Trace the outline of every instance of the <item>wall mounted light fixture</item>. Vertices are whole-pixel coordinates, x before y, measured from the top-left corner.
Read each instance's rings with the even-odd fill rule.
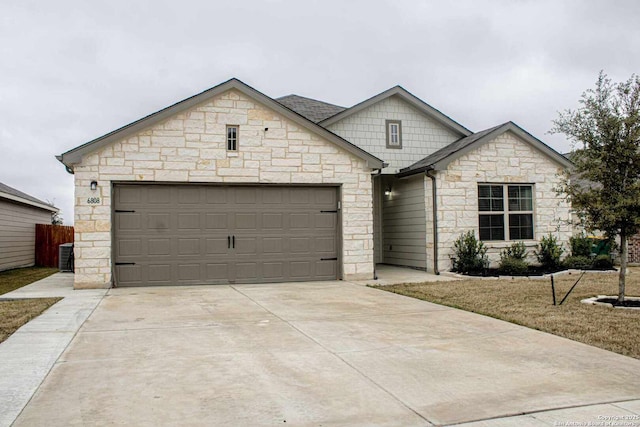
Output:
[[[387,196],[390,196],[392,191],[392,189],[390,186],[386,188],[384,193],[386,197]]]
[[[97,188],[97,181],[93,180],[95,181],[91,181],[90,185],[90,189],[93,191],[95,191]]]

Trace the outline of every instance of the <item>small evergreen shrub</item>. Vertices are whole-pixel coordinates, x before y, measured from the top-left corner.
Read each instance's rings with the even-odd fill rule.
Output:
[[[571,256],[576,257],[590,257],[592,252],[592,240],[588,238],[583,234],[570,237],[570,242],[569,240],[571,251]]]
[[[592,268],[592,258],[585,256],[575,256],[571,255],[564,259],[562,263],[562,266],[568,269],[573,269],[586,270]]]
[[[528,263],[524,259],[520,259],[507,257],[508,258],[502,258],[500,264],[498,268],[498,273],[502,275],[522,275],[526,274],[529,268]]]
[[[611,257],[608,255],[599,255],[593,260],[592,267],[595,269],[605,270],[614,268],[613,267],[613,263]]]
[[[536,258],[542,267],[550,271],[556,270],[561,266],[560,259],[564,250],[557,242],[557,240],[553,235],[549,234],[548,236],[544,236],[538,246],[538,250],[534,251]]]
[[[527,254],[526,249],[524,242],[515,242],[509,247],[502,250],[500,256],[502,260],[508,258],[520,260],[524,260]]]
[[[488,268],[489,262],[487,255],[486,256],[487,249],[483,243],[477,239],[473,230],[460,235],[454,243],[454,256],[451,258],[453,266],[452,271],[465,274],[481,272]]]

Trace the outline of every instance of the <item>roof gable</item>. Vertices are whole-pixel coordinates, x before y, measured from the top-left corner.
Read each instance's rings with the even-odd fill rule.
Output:
[[[312,121],[317,123],[345,110],[346,108],[314,99],[308,98],[293,94],[282,97],[276,99],[279,103]]]
[[[571,168],[572,162],[562,155],[512,122],[508,122],[485,130],[460,139],[428,156],[408,167],[400,170],[398,176],[407,176],[431,170],[445,170],[452,161],[494,139],[505,132],[509,131],[565,168]]]
[[[68,151],[55,157],[60,161],[72,172],[73,165],[80,162],[83,155],[87,154],[107,145],[137,133],[153,125],[188,109],[205,102],[224,92],[234,89],[259,102],[307,130],[326,139],[367,162],[368,166],[375,169],[383,168],[385,165],[382,160],[374,156],[294,111],[237,79],[233,78],[205,91],[181,101],[129,124]]]
[[[0,198],[10,200],[35,207],[52,212],[58,212],[59,209],[52,205],[20,191],[7,185],[0,182]]]
[[[399,97],[424,114],[437,122],[447,128],[462,136],[467,136],[472,134],[472,132],[449,117],[412,94],[400,86],[396,86],[377,95],[319,122],[320,125],[326,127],[367,108],[383,100],[393,96]]]

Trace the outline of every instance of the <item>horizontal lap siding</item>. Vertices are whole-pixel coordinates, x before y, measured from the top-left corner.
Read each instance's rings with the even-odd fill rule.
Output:
[[[421,268],[426,268],[426,225],[424,181],[421,176],[406,180],[395,180],[390,182],[391,196],[383,195],[383,233],[384,263]]]
[[[0,271],[13,268],[31,266],[35,264],[35,224],[40,223],[51,223],[51,217],[50,212],[40,209],[34,208],[19,204],[2,200],[0,203]]]

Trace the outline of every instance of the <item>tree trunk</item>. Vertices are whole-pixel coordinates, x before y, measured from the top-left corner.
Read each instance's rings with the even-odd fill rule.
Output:
[[[620,302],[624,301],[625,293],[626,274],[628,259],[628,245],[626,232],[622,231],[620,235],[620,253],[621,263],[619,275],[619,284],[618,301]]]

